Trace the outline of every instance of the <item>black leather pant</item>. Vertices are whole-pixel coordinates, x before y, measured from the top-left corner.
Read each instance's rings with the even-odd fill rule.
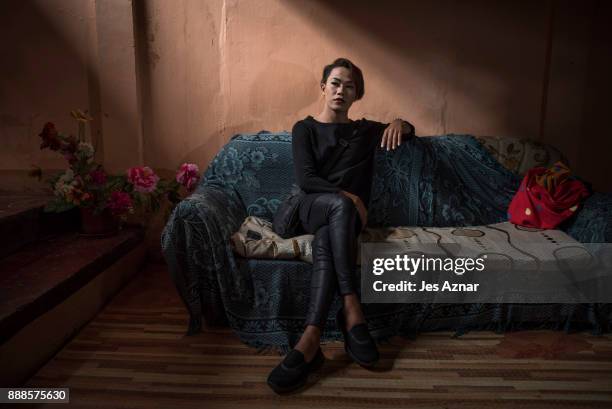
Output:
[[[349,198],[340,193],[315,193],[316,197],[312,203],[307,220],[302,220],[302,225],[307,232],[315,235],[312,245],[313,261],[309,307],[306,319],[306,325],[315,325],[323,328],[335,292],[339,291],[340,295],[355,293],[354,272],[356,263],[357,237],[361,229],[361,222],[356,207]]]

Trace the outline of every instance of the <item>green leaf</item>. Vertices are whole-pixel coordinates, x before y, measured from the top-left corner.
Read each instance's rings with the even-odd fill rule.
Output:
[[[172,190],[168,192],[167,197],[170,202],[174,204],[177,204],[181,199],[177,191]]]

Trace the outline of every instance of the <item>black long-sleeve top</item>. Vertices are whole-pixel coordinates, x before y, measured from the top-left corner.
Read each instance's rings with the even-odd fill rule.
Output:
[[[337,192],[344,190],[359,196],[366,207],[368,206],[372,179],[373,161],[375,151],[380,145],[384,131],[389,124],[363,119],[346,123],[323,123],[316,120],[310,115],[297,122],[292,128],[292,147],[295,172],[297,183],[306,193],[322,193]],[[335,156],[333,152],[338,149],[342,149],[340,138],[345,138],[349,145],[324,175],[321,171],[325,163]],[[414,134],[414,126],[410,125],[412,129],[409,133],[403,134],[403,140]],[[303,207],[308,210],[310,203]]]

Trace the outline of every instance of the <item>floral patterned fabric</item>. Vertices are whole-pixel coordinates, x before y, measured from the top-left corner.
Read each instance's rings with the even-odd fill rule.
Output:
[[[500,163],[509,170],[520,175],[524,175],[528,170],[534,167],[549,167],[554,163],[558,161],[568,164],[568,160],[554,147],[525,139],[506,137],[480,136],[476,138],[491,154]]]
[[[199,332],[203,322],[227,322],[243,341],[254,347],[273,347],[287,351],[299,337],[303,329],[310,284],[311,265],[302,261],[245,259],[234,256],[229,239],[248,215],[270,220],[294,181],[290,133],[262,131],[256,134],[240,134],[232,138],[213,159],[195,192],[175,208],[162,234],[162,246],[173,280],[190,314],[189,333]],[[506,210],[520,182],[520,176],[501,165],[477,139],[467,134],[412,138],[393,151],[377,150],[368,224],[372,227],[404,226],[462,226],[497,223],[507,219]],[[612,318],[610,305],[510,304],[372,304],[363,306],[372,333],[379,341],[397,334],[412,335],[424,330],[457,330],[457,335],[470,329],[493,329],[499,331],[524,328],[589,329],[595,332],[607,331]],[[596,194],[586,201],[582,210],[562,227],[578,241],[611,241],[612,194]],[[336,296],[323,333],[323,340],[340,339],[341,335],[335,328],[334,315],[341,302]]]
[[[500,165],[473,137],[465,135],[447,135],[443,136],[412,138],[390,153],[379,149],[375,157],[374,175],[368,224],[374,226],[461,226],[496,223],[506,220],[507,207],[520,182],[520,178]]]

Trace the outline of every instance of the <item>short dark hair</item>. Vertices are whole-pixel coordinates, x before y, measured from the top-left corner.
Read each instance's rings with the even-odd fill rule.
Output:
[[[341,67],[348,68],[351,72],[352,78],[355,84],[356,88],[356,99],[358,100],[362,98],[365,92],[363,74],[359,67],[358,67],[349,60],[345,58],[337,58],[334,62],[324,67],[321,81],[322,85],[326,83],[331,72],[334,68]]]

